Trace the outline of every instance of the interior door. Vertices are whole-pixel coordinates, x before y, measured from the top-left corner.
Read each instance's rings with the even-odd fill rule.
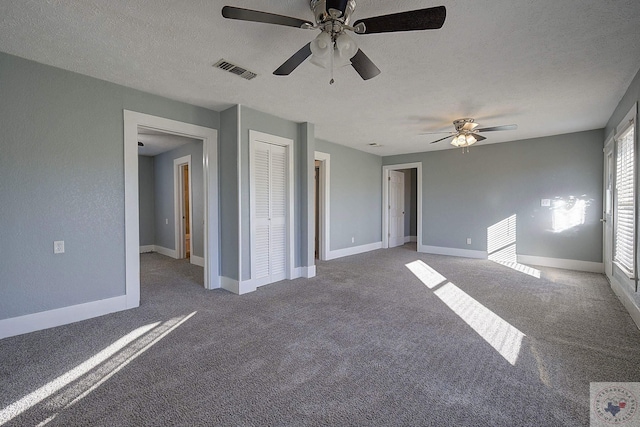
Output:
[[[251,187],[253,234],[252,243],[252,277],[259,286],[281,280],[286,279],[287,233],[287,178],[288,174],[287,163],[288,156],[286,147],[256,141],[252,151],[252,178]]]
[[[397,171],[389,171],[389,218],[389,248],[404,245],[404,219],[405,215],[404,208],[404,173]]]
[[[605,146],[604,157],[604,194],[603,219],[603,258],[606,276],[611,278],[613,273],[612,269],[613,255],[613,196],[614,162],[613,141]]]

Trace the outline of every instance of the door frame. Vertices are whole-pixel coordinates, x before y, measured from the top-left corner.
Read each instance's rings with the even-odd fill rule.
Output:
[[[388,230],[389,214],[388,210],[389,194],[388,182],[390,176],[389,171],[397,171],[405,169],[416,169],[417,173],[417,246],[417,252],[426,252],[423,250],[422,213],[422,162],[409,163],[389,165],[383,166],[382,175],[382,248],[389,248]]]
[[[185,242],[186,236],[182,217],[188,215],[190,227],[193,228],[193,201],[191,155],[187,155],[173,160],[174,168],[174,209],[175,237],[176,259],[182,259],[186,257]],[[189,212],[184,213],[184,181],[182,169],[186,164],[188,168],[188,188]],[[191,263],[193,263],[193,239],[191,237],[189,247],[191,258]]]
[[[391,237],[393,218],[391,215],[388,219],[389,222],[388,227],[388,243],[390,247],[395,247],[403,245],[405,242],[405,222],[406,218],[404,206],[405,207],[404,193],[405,191],[405,175],[403,171],[389,170],[389,179],[387,180],[387,184],[389,196],[390,204],[391,202],[392,188],[395,187],[390,184],[393,182],[391,175],[398,174],[397,177],[402,176],[402,193],[396,195],[398,201],[402,198],[402,204],[401,208],[402,214],[402,231],[400,236],[395,236],[396,240],[393,246],[391,244]],[[389,215],[393,208],[399,208],[397,203],[395,207],[389,204]],[[397,245],[397,241],[401,239],[401,243]]]
[[[127,308],[139,307],[140,297],[139,219],[138,146],[138,126],[171,134],[203,140],[203,162],[204,246],[204,286],[207,290],[220,288],[219,258],[219,222],[218,173],[219,169],[218,156],[218,130],[123,109],[124,127],[124,178],[125,196],[124,200],[125,226],[125,286]]]
[[[319,240],[319,253],[318,255],[320,260],[328,260],[330,251],[330,162],[331,156],[327,153],[316,151],[314,153],[314,160],[320,161],[319,186],[318,184],[319,194],[319,204],[318,208],[319,214],[319,234],[317,237]]]
[[[255,169],[253,165],[254,151],[256,143],[259,142],[281,146],[286,149],[287,163],[287,187],[286,191],[287,199],[287,209],[286,228],[287,232],[286,243],[286,279],[292,280],[295,277],[294,238],[294,141],[290,139],[257,131],[253,130],[249,130],[249,170],[250,176],[249,180],[250,192],[250,255],[251,259],[250,264],[252,286],[258,287],[268,284],[255,281],[255,259],[253,255],[255,244],[255,225],[254,216],[255,212],[254,195],[254,187],[253,185]]]
[[[615,168],[614,163],[615,145],[613,135],[606,140],[603,151],[604,155],[603,166],[604,177],[603,188],[603,215],[601,220],[603,223],[603,261],[605,274],[610,281],[613,276],[613,247],[614,243],[613,222],[613,210],[614,192],[615,184],[614,179],[615,175],[613,169]],[[608,182],[612,185],[609,194],[607,194],[607,185]],[[607,203],[610,203],[610,210],[607,214]],[[609,163],[609,156],[611,156],[612,164]]]

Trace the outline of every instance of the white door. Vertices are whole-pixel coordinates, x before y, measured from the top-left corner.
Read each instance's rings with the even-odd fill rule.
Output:
[[[287,257],[287,178],[288,174],[287,163],[288,155],[286,147],[260,142],[253,144],[251,164],[252,168],[251,197],[253,231],[252,240],[252,279],[256,281],[256,287],[281,280],[286,279]]]
[[[610,279],[612,276],[613,245],[613,182],[614,166],[613,149],[614,145],[612,141],[605,147],[604,164],[604,197],[603,216],[602,220],[604,224],[603,231],[603,258],[605,269],[605,273]]]
[[[389,218],[389,248],[404,245],[404,173],[396,171],[389,171]]]

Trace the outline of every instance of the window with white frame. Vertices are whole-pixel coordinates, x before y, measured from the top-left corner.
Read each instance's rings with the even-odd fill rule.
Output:
[[[635,146],[634,123],[632,120],[628,127],[622,130],[616,138],[616,160],[614,220],[615,232],[614,261],[632,277],[635,273],[634,265],[635,247]]]

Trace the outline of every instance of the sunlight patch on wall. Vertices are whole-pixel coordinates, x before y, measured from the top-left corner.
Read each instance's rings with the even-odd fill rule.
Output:
[[[586,220],[586,214],[588,205],[588,201],[571,196],[566,199],[562,198],[557,198],[553,200],[552,213],[552,231],[555,233],[560,233],[581,225],[585,224]]]
[[[529,275],[533,277],[540,278],[540,271],[531,267],[521,264],[517,262],[517,247],[516,243],[517,215],[514,214],[487,228],[487,243],[488,259],[519,272]]]
[[[47,399],[47,408],[60,411],[69,407],[76,403],[98,387],[139,356],[191,317],[197,313],[193,311],[190,315],[177,317],[164,322],[156,322],[139,328],[129,333],[79,365],[19,400],[13,403],[0,411],[0,427],[37,404]],[[43,426],[54,419],[59,414],[55,413],[38,425]],[[63,388],[67,388],[61,395],[53,396]]]
[[[439,273],[421,260],[417,260],[412,262],[405,265],[418,279],[430,289],[431,289],[443,282],[447,279]]]
[[[502,356],[506,360],[512,365],[515,365],[519,355],[522,341],[525,335],[496,314],[481,304],[462,290],[450,282],[433,292],[439,298]]]

